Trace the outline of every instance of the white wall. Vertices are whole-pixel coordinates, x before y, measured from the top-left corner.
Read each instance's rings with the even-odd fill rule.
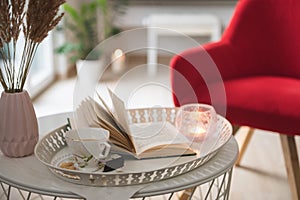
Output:
[[[217,2],[213,0],[209,2],[205,1],[206,2],[197,1],[193,3],[190,1],[183,1],[183,3],[169,3],[161,4],[157,3],[157,4],[152,3],[148,5],[146,4],[135,4],[129,2],[129,6],[127,8],[126,14],[119,17],[119,23],[118,21],[119,26],[125,29],[133,28],[143,26],[142,22],[144,18],[152,14],[185,14],[183,13],[192,14],[212,14],[218,17],[222,23],[225,28],[230,20],[236,4],[237,3],[233,1],[225,2]]]
[[[147,17],[152,14],[210,14],[214,15],[218,17],[222,25],[223,30],[228,24],[232,16],[236,3],[235,1],[221,1],[216,2],[216,0],[206,1],[195,0],[175,1],[172,4],[172,0],[158,1],[153,0],[151,1],[144,1],[141,3],[135,3],[139,0],[133,1],[135,2],[130,1],[125,14],[118,17],[117,25],[124,30],[128,30],[136,28],[144,27],[143,20]],[[146,29],[139,32],[140,36],[135,36],[134,39],[136,43],[144,43],[141,41],[147,39],[147,33]],[[119,40],[118,44],[120,49],[127,49],[131,46],[130,42],[120,42]],[[169,43],[171,46],[174,41],[170,38],[163,38],[158,42],[163,43]],[[208,42],[209,38],[194,38],[198,43],[202,44]],[[180,47],[180,41],[176,39],[176,44],[181,48],[185,48],[181,45]],[[159,54],[163,54],[163,52],[159,52]]]

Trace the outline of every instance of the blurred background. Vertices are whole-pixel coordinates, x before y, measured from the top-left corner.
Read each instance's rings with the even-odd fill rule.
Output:
[[[26,87],[32,97],[36,112],[38,117],[63,112],[69,112],[74,109],[73,100],[75,88],[81,66],[93,66],[96,59],[96,68],[104,70],[99,83],[99,88],[108,86],[115,90],[122,99],[130,97],[126,104],[128,108],[158,106],[173,106],[170,89],[170,79],[168,65],[174,53],[191,47],[185,41],[181,34],[175,34],[148,28],[152,27],[158,27],[170,29],[185,34],[196,42],[190,45],[204,44],[209,42],[218,40],[231,19],[237,0],[107,0],[100,0],[98,5],[92,0],[67,0],[68,5],[64,7],[65,17],[59,25],[39,47]],[[256,130],[252,140],[245,155],[240,167],[234,169],[230,199],[291,199],[290,192],[278,135],[266,131]],[[89,53],[95,46],[111,37],[113,36],[110,48],[100,52]],[[134,35],[127,34],[128,38],[120,40],[116,33],[138,29]],[[247,127],[243,127],[237,136],[238,141],[243,137],[243,133],[247,131]],[[135,51],[131,50],[140,43],[144,47]],[[174,49],[173,52],[162,50],[169,48]],[[166,197],[158,197],[152,199],[163,199]],[[86,64],[79,64],[83,59]],[[299,138],[295,138],[299,146]],[[125,52],[130,48],[131,52]]]

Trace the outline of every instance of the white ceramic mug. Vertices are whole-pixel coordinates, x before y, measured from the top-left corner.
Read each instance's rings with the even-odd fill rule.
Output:
[[[79,128],[81,129],[76,129],[68,131],[65,134],[65,138],[67,143],[70,148],[70,149],[75,156],[82,157],[88,157],[92,156],[97,160],[102,159],[107,157],[110,151],[111,146],[107,142],[109,138],[109,131],[101,128]]]

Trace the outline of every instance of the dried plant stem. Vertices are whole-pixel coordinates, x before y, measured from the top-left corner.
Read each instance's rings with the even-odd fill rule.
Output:
[[[11,71],[11,59],[10,54],[9,52],[7,56],[4,54],[5,61],[4,70],[5,68],[5,73],[7,74],[6,78],[8,83],[7,84],[9,89],[12,88]],[[8,52],[10,51],[9,45],[7,45]]]
[[[21,66],[23,66],[22,70],[19,70],[19,73],[17,83],[17,87],[15,87],[19,90],[22,90],[23,86],[24,88],[25,81],[28,75],[29,70],[33,60],[36,50],[39,44],[30,40],[26,39],[21,62]]]
[[[9,44],[7,44],[7,54],[5,53],[3,49],[1,49],[1,55],[3,59],[4,64],[3,65],[5,72],[6,75],[4,79],[4,74],[2,70],[0,75],[3,82],[4,80],[5,85],[4,87],[5,91],[12,92],[16,92],[15,76],[16,68],[15,69],[16,65],[15,61],[16,59],[16,53],[17,43],[14,39],[12,42],[12,46],[11,48]],[[3,85],[2,81],[1,84]]]
[[[7,46],[8,52],[7,50],[8,54],[8,65],[9,63],[8,70],[9,75],[8,73],[9,77],[8,75],[9,78],[10,88],[12,88],[12,86],[11,83],[12,85],[12,80],[11,79],[12,75],[11,68],[12,70],[11,66],[12,68],[12,63],[11,59],[12,61],[11,54],[10,44],[8,44]]]
[[[8,87],[4,79],[4,75],[2,70],[0,67],[0,79],[1,83],[4,88],[5,92],[6,91],[8,90]],[[0,53],[2,57],[4,57],[3,51],[4,50],[0,49]],[[5,69],[6,62],[6,61],[7,60],[3,59],[4,65],[3,63],[4,67]]]
[[[1,69],[0,72],[1,75],[0,76],[1,76],[0,81],[2,85],[3,86],[5,91],[7,91],[8,88],[7,87],[5,82],[2,77],[3,77],[3,74]]]
[[[26,79],[28,75],[29,70],[33,61],[34,56],[36,52],[37,48],[39,44],[40,43],[38,43],[31,41],[30,42],[30,47],[28,59],[26,59],[24,74],[23,74],[21,82],[21,88],[19,89],[23,89],[25,82]]]
[[[28,43],[28,39],[26,39],[25,42],[25,44],[23,48],[21,60],[20,66],[24,66],[24,64],[26,61],[26,57],[28,54],[28,47],[27,49]],[[18,71],[16,87],[17,89],[21,87],[21,80],[24,73],[24,68],[20,69]]]
[[[9,89],[9,85],[8,85],[9,83],[9,65],[7,61],[8,59],[6,56],[5,51],[4,53],[3,49],[1,49],[1,55],[3,59],[3,66],[6,76],[3,76],[1,77],[3,81],[8,82],[6,85],[5,83],[5,87],[7,88],[7,90]],[[1,71],[2,73],[2,70]],[[6,78],[6,81],[5,80]]]
[[[15,70],[16,64],[15,59],[16,61],[16,55],[17,41],[13,39],[13,50],[14,48],[13,55],[13,59],[12,72],[13,70],[12,77],[12,82],[13,80],[12,84],[12,88],[16,88],[15,81],[15,74],[16,68]]]
[[[63,16],[63,14],[58,15],[60,6],[66,1],[64,0],[0,0],[0,54],[3,59],[3,66],[0,70],[0,82],[6,92],[14,93],[22,91],[37,49],[39,45],[48,34],[48,32],[56,26]],[[16,67],[16,59],[19,55],[17,50],[19,44],[18,43],[19,36],[21,31],[23,31],[25,39],[25,44],[20,54],[21,58],[20,65]]]
[[[22,66],[22,69],[20,70],[19,71],[17,82],[17,87],[15,88],[20,89],[21,89],[22,85],[22,80],[24,76],[26,68],[26,63],[29,61],[27,61],[29,58],[31,46],[30,43],[32,42],[30,41],[27,39],[26,38],[24,48],[22,52],[22,57],[20,66]]]

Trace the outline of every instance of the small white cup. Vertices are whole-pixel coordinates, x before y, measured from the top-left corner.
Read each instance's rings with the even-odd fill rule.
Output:
[[[65,134],[65,138],[67,143],[70,148],[70,149],[74,155],[79,157],[86,158],[93,156],[93,158],[97,160],[102,159],[107,157],[110,151],[111,146],[107,142],[109,138],[109,131],[101,128],[79,128],[81,129],[76,129],[68,131]]]

